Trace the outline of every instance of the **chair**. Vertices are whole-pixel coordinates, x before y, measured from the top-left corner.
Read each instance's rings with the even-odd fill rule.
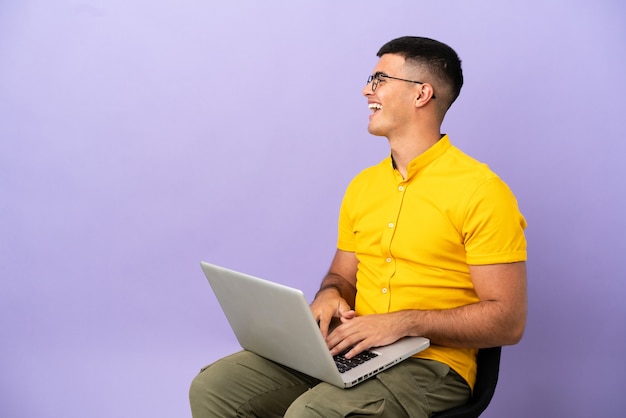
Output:
[[[494,394],[498,379],[501,353],[501,347],[494,347],[479,350],[477,356],[477,372],[476,381],[471,399],[467,404],[449,409],[433,415],[432,418],[477,418],[488,406]]]

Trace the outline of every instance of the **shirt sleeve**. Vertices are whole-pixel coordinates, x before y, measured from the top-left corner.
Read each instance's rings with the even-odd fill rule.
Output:
[[[353,202],[352,191],[354,187],[352,182],[348,187],[344,195],[340,209],[338,223],[338,236],[337,249],[348,252],[355,252],[356,248],[354,230],[354,222],[350,215],[350,208]]]
[[[517,200],[507,185],[500,179],[496,177],[487,180],[479,186],[469,199],[462,230],[463,237],[467,258],[467,263],[471,265],[480,265],[506,263],[525,261],[527,257],[526,242],[524,231],[527,225],[525,219],[519,210]]]

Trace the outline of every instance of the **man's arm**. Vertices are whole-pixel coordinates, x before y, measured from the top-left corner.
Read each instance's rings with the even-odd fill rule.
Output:
[[[311,306],[314,316],[319,323],[322,334],[326,338],[330,322],[333,318],[337,318],[347,315],[352,317],[356,294],[356,275],[358,264],[358,260],[354,253],[337,250],[330,267],[329,271],[323,280]]]
[[[432,344],[452,347],[477,348],[516,344],[521,338],[525,329],[527,307],[526,284],[526,267],[524,262],[478,266],[470,266],[470,274],[480,302],[456,308],[439,310],[407,310],[387,314],[373,315],[342,319],[343,324],[326,339],[331,352],[335,354],[353,346],[349,357],[369,348],[389,344],[405,336],[423,336],[429,338]]]
[[[527,309],[526,270],[525,262],[477,266],[470,266],[470,273],[476,293],[480,299],[479,303],[448,310],[434,311],[423,311],[422,318],[415,318],[422,324],[415,324],[415,327],[429,337],[434,344],[453,347],[467,347],[478,348],[517,344],[521,339],[525,329]]]

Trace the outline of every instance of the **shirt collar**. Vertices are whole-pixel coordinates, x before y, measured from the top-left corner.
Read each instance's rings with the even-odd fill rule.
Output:
[[[424,152],[412,160],[407,167],[407,176],[406,181],[413,177],[416,173],[428,165],[442,155],[447,150],[451,147],[451,143],[447,134],[443,134],[439,141]],[[393,158],[390,154],[391,163],[394,170],[398,168]]]

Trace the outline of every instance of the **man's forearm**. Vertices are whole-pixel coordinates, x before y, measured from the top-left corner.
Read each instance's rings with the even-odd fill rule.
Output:
[[[522,337],[525,325],[526,317],[525,312],[506,312],[498,302],[487,301],[451,309],[422,311],[418,310],[409,310],[396,312],[397,319],[405,328],[404,334],[408,335],[423,336],[429,338],[433,344],[452,347],[469,348],[478,348],[516,344]]]
[[[356,287],[351,283],[339,275],[332,273],[328,273],[326,277],[322,281],[320,288],[316,295],[316,298],[321,293],[325,291],[333,289],[337,291],[342,298],[353,308],[354,308],[356,293]]]

